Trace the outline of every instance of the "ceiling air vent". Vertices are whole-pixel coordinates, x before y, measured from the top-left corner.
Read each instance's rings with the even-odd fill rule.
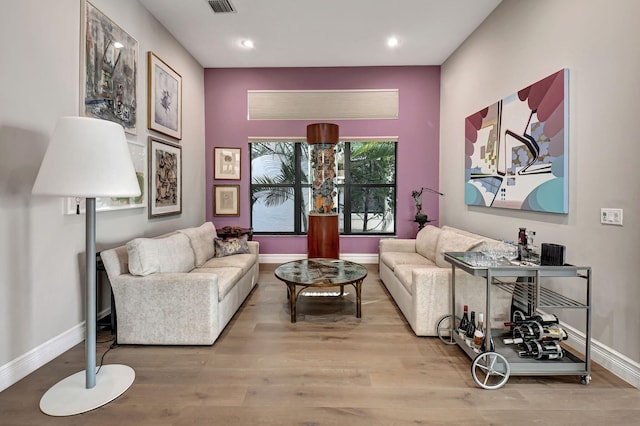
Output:
[[[236,11],[230,0],[207,0],[210,6],[214,13],[235,13]]]

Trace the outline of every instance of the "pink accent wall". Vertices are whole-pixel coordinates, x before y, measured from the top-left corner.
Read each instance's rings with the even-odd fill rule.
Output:
[[[414,238],[418,225],[412,221],[416,211],[411,191],[424,186],[438,190],[440,82],[440,66],[409,66],[405,67],[378,67],[222,69],[205,69],[205,118],[207,201],[206,219],[213,221],[217,228],[227,225],[250,226],[248,137],[306,136],[306,126],[319,120],[295,120],[249,121],[247,117],[247,90],[395,89],[399,89],[399,118],[395,120],[330,120],[340,126],[339,136],[398,136],[396,229],[398,238]],[[242,149],[241,181],[213,180],[213,147],[238,147]],[[212,198],[213,184],[240,184],[240,217],[213,217]],[[306,254],[307,247],[306,236],[254,236],[261,243],[260,252],[266,254]],[[379,236],[341,236],[340,241],[340,253],[377,253]],[[423,210],[437,223],[440,197],[426,192],[423,196]]]

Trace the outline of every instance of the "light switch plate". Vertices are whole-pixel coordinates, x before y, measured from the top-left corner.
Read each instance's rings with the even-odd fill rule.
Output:
[[[611,208],[601,208],[601,224],[617,225],[622,226],[623,224],[623,209]]]

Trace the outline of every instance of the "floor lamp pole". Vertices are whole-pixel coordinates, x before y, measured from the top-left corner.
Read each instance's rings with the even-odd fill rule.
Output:
[[[96,279],[96,240],[95,236],[96,212],[96,198],[86,198],[86,227],[85,231],[86,237],[86,305],[85,349],[86,369],[85,367],[86,388],[90,389],[96,386],[96,322],[97,318],[96,307],[97,300]]]

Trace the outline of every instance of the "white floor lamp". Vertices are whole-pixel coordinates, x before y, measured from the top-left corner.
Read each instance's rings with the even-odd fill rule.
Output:
[[[40,402],[40,408],[44,413],[54,416],[68,416],[92,410],[110,402],[126,391],[134,381],[135,373],[131,367],[116,364],[103,366],[96,375],[96,284],[95,213],[96,197],[133,197],[141,194],[122,125],[113,122],[83,117],[64,117],[59,119],[51,139],[32,191],[33,195],[86,198],[86,286],[85,317],[86,321],[85,344],[86,369],[60,381],[45,393]]]

